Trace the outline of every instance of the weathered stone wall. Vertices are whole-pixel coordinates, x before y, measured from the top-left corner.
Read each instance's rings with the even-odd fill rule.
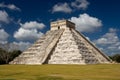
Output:
[[[75,29],[75,24],[67,20],[58,20],[60,21],[51,22],[51,30],[55,30],[62,29],[70,28]]]
[[[55,50],[51,56],[50,60],[49,60],[48,64],[85,64],[84,59],[83,59],[81,54],[80,53],[78,49],[78,47],[75,41],[75,40],[72,35],[71,31],[68,29],[66,29],[63,33],[60,39],[59,38],[59,42],[58,42],[56,47]]]
[[[92,62],[97,63],[109,63],[110,61],[110,59],[108,58],[109,57],[104,54],[94,45],[88,40],[80,33],[74,30],[72,30],[72,31],[74,35],[74,38],[76,35],[77,39],[76,37],[76,43],[77,41],[79,45],[79,42],[83,42],[82,43],[86,48],[81,49],[84,50],[88,49],[87,50],[87,53],[85,57],[85,58],[89,59],[89,58],[93,59],[91,60],[86,61],[92,63],[90,62],[94,63]],[[86,51],[82,51],[85,52],[86,52]],[[81,46],[80,48],[82,48]],[[87,55],[88,55],[88,56],[87,57]],[[91,56],[90,57],[90,55],[91,55]]]

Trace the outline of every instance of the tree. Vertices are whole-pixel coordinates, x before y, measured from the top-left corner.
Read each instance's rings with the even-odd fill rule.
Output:
[[[0,64],[4,64],[6,61],[5,62],[7,52],[1,48],[0,49]]]
[[[19,50],[15,50],[10,52],[6,51],[1,48],[0,49],[0,64],[7,64],[11,61],[16,57],[21,54],[21,51]]]
[[[117,54],[113,56],[113,60],[120,63],[120,54]]]
[[[12,61],[15,57],[19,56],[22,52],[19,50],[15,50],[11,52],[8,53],[11,55],[9,62],[10,61]]]
[[[114,61],[120,63],[120,54],[116,54],[112,56],[109,57]]]

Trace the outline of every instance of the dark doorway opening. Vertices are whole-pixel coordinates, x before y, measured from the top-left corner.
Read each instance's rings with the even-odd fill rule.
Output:
[[[58,26],[58,31],[60,28],[60,26]]]

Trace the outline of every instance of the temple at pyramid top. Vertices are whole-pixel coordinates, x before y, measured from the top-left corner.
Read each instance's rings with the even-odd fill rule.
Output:
[[[111,59],[100,50],[88,40],[84,37],[85,36],[76,30],[75,29],[75,24],[67,20],[58,20],[60,21],[51,22],[51,30],[48,31],[41,37],[30,47],[12,61],[11,60],[10,64],[91,64],[106,63],[110,63],[111,61]]]
[[[51,30],[55,30],[62,29],[70,28],[75,29],[75,24],[67,20],[57,20],[59,21],[51,22],[50,27],[51,25]]]

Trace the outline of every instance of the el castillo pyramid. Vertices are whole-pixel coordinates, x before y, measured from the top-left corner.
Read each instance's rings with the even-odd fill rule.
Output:
[[[111,60],[104,54],[94,45],[88,40],[80,33],[76,30],[75,29],[75,24],[67,20],[58,20],[60,21],[51,22],[51,30],[47,31],[45,35],[44,35],[39,39],[29,48],[20,55],[14,59],[14,60],[9,63],[11,64],[91,64],[106,63],[110,63]]]

